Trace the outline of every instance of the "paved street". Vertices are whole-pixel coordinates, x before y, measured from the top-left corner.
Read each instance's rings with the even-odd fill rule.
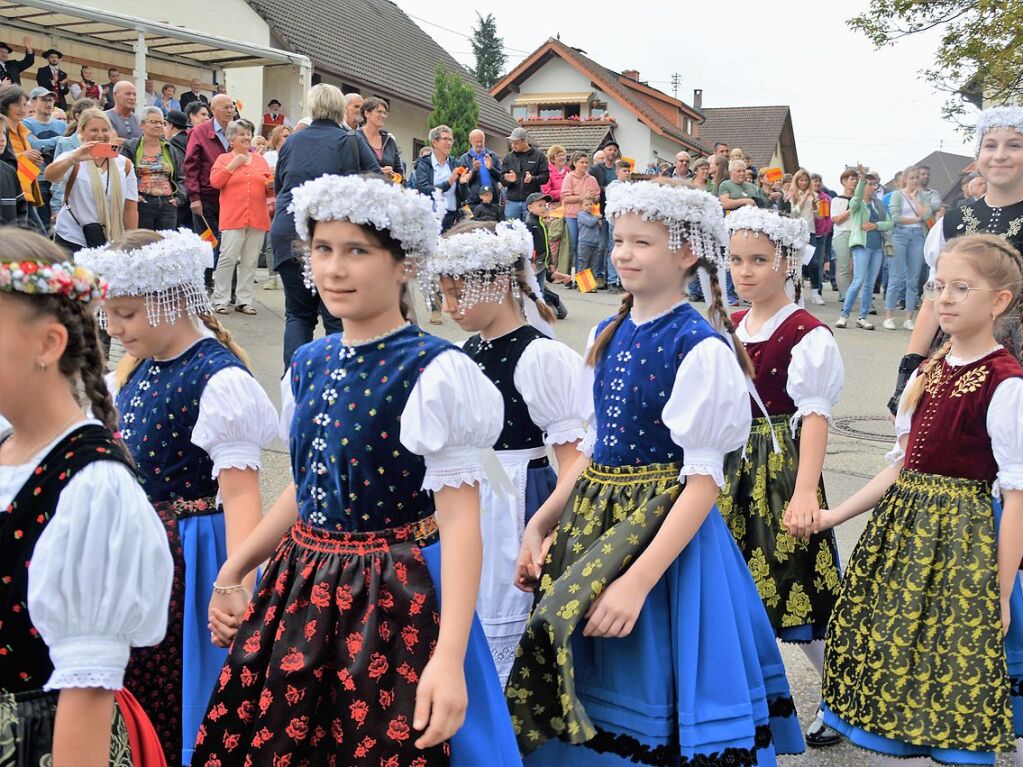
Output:
[[[845,394],[836,411],[825,469],[828,496],[833,504],[846,497],[880,469],[894,433],[886,417],[884,405],[890,395],[897,363],[909,338],[909,331],[835,330],[845,361],[846,377]],[[281,345],[283,321],[283,292],[254,290],[258,317],[233,314],[222,319],[250,354],[257,377],[277,404],[279,400],[279,377],[282,370]],[[570,312],[568,318],[556,326],[559,339],[581,352],[591,326],[616,310],[619,297],[603,293],[582,295],[574,291],[561,290]],[[782,648],[801,720],[807,725],[815,712],[819,691],[819,678],[798,648]],[[780,767],[868,767],[876,763],[875,757],[844,744],[834,748],[780,759]],[[264,497],[268,504],[291,478],[284,444],[278,444],[266,452],[263,483]],[[843,559],[847,559],[861,531],[865,516],[838,529],[838,539]],[[824,321],[833,322],[838,312],[836,293],[825,290],[826,306],[812,308]],[[460,339],[465,335],[449,320],[441,328],[426,327],[449,339]],[[1002,759],[998,765],[1011,765],[1010,759]],[[262,269],[258,279],[266,279]]]

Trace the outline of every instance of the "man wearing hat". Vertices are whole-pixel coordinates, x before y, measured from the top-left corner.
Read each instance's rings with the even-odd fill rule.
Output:
[[[176,147],[184,154],[187,148],[189,121],[185,114],[181,111],[177,110],[169,110],[165,118],[166,125],[165,130],[166,137],[171,144]]]
[[[501,178],[507,189],[507,203],[505,209],[505,218],[509,220],[518,219],[525,222],[527,215],[526,199],[531,194],[540,191],[541,186],[549,181],[549,168],[546,156],[541,150],[530,145],[528,133],[525,128],[516,127],[508,138],[512,149],[505,157],[502,164],[504,169]]]
[[[272,98],[268,104],[268,112],[263,115],[263,125],[274,126],[282,126],[292,127],[290,121],[287,117],[281,110],[281,101]]]
[[[42,154],[43,162],[40,166],[41,172],[54,159],[56,144],[63,137],[67,130],[67,121],[52,118],[56,97],[52,90],[38,86],[29,93],[30,102],[34,108],[32,117],[25,118],[23,123],[30,132],[28,138],[30,145]],[[39,181],[44,203],[43,208],[40,212],[46,222],[50,212],[51,184],[40,176]]]
[[[39,68],[36,78],[38,86],[55,93],[55,105],[63,110],[67,107],[66,97],[69,91],[69,82],[67,73],[59,68],[63,55],[59,50],[50,48],[44,52],[43,56],[47,61],[49,65]]]
[[[33,48],[29,37],[24,37],[22,41],[25,51],[25,57],[19,61],[13,61],[9,58],[13,50],[7,42],[0,42],[0,85],[10,84],[21,85],[21,73],[32,66],[35,61]]]

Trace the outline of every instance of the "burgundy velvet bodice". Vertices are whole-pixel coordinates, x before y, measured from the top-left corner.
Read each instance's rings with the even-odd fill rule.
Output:
[[[903,467],[917,472],[984,481],[994,481],[998,470],[986,424],[987,411],[997,385],[1010,378],[1023,376],[1023,369],[1011,354],[1002,348],[973,363],[956,367],[942,361],[926,385],[925,391],[913,412]]]
[[[796,405],[786,391],[792,349],[809,333],[819,327],[828,327],[805,310],[799,309],[781,323],[768,340],[760,342],[751,342],[743,344],[754,365],[755,371],[754,384],[763,401],[769,415],[793,415],[796,411]],[[762,417],[763,413],[750,396],[751,411],[754,418]],[[748,311],[733,313],[732,319],[737,327]]]

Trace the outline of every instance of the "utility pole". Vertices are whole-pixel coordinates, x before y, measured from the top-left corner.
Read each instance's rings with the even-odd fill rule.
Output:
[[[681,80],[680,74],[676,72],[671,77],[671,84],[673,92],[673,96],[677,99],[678,95],[678,91],[680,86]]]

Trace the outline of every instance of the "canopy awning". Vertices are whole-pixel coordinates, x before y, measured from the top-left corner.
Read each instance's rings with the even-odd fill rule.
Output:
[[[551,93],[533,94],[522,94],[516,97],[514,104],[518,105],[541,104],[579,104],[590,102],[589,101],[594,92],[589,91],[585,92]]]
[[[140,34],[145,36],[146,56],[172,63],[190,65],[214,70],[236,67],[255,67],[280,64],[288,64],[313,70],[308,57],[273,48],[228,39],[166,24],[58,0],[0,0],[0,24],[33,33],[47,35],[133,54]]]

